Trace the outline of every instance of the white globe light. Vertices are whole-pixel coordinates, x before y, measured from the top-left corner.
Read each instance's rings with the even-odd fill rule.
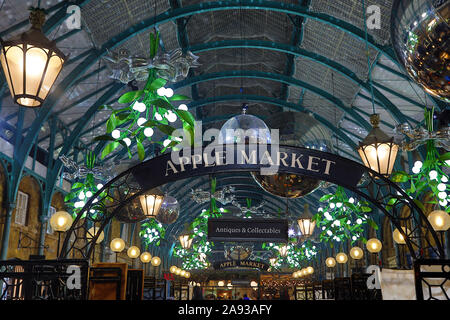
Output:
[[[171,143],[171,140],[167,139],[165,141],[164,139],[163,146],[166,147]]]
[[[350,203],[354,203],[354,201],[355,201],[353,197],[352,196],[349,200]]]
[[[362,224],[362,219],[359,218],[356,220],[357,224]]]
[[[416,167],[420,169],[421,167],[422,169],[423,163],[421,161],[417,161],[414,163],[414,167]]]
[[[447,196],[446,192],[439,192],[438,195],[439,198],[442,199],[446,199],[447,197]]]
[[[444,200],[441,200],[440,199],[439,204],[444,207],[447,206],[448,202],[445,198]]]
[[[446,160],[445,162],[449,167],[450,165],[450,160]]]
[[[339,208],[342,207],[342,203],[339,202],[335,205]]]
[[[85,195],[83,191],[81,191],[78,196],[79,199],[82,200],[85,198]]]
[[[157,90],[157,94],[160,96],[164,96],[166,92],[166,88],[162,87],[158,89]]]
[[[103,184],[97,184],[97,188],[99,191],[102,187],[103,189]]]
[[[446,185],[444,183],[440,183],[439,185],[438,183],[437,189],[440,191],[445,191],[446,189]]]
[[[429,172],[429,176],[431,180],[435,180],[436,179],[438,174],[437,171],[433,170]]]
[[[159,113],[155,113],[155,119],[159,121],[161,121],[163,119],[161,115]]]
[[[412,168],[412,172],[415,174],[418,174],[420,172],[420,168],[415,166],[415,167]]]
[[[150,137],[154,134],[154,130],[153,129],[148,127],[149,128],[145,128],[144,130],[144,134],[146,137]]]
[[[447,183],[448,182],[448,178],[446,176],[442,176],[441,181],[442,182]]]
[[[165,114],[165,116],[169,122],[175,122],[177,119],[177,115],[171,111],[169,111],[169,112]]]
[[[117,129],[116,129],[111,132],[111,136],[115,139],[121,138],[120,137],[120,131]]]
[[[143,112],[146,111],[146,105],[144,103],[140,102],[136,102],[133,106],[133,110],[135,110],[139,112]]]
[[[178,109],[180,110],[187,111],[188,111],[188,108],[186,104],[183,104],[179,105]]]
[[[140,127],[148,120],[142,117],[137,120],[137,125]]]
[[[173,96],[174,93],[172,89],[170,88],[166,88],[165,91],[165,96],[169,98]]]
[[[93,197],[91,196],[93,195],[91,191],[87,191],[86,193],[86,197],[91,198],[89,197]]]
[[[123,140],[127,146],[130,146],[131,144],[131,140],[128,138],[124,138]]]

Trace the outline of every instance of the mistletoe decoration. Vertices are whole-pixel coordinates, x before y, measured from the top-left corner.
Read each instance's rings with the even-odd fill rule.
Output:
[[[312,242],[308,240],[301,244],[298,243],[296,238],[289,238],[288,244],[263,243],[262,246],[263,249],[271,251],[273,253],[273,257],[275,257],[275,262],[271,265],[273,269],[278,270],[282,267],[286,265],[292,268],[300,268],[305,265],[305,262],[310,260],[316,256],[318,252],[317,247]],[[287,253],[285,257],[281,256],[279,251],[281,246],[287,245]]]
[[[449,176],[448,174],[450,166],[450,152],[439,154],[434,140],[428,140],[426,143],[426,158],[424,162],[420,161],[415,161],[411,174],[401,171],[394,172],[392,176],[392,181],[401,184],[405,191],[413,200],[421,210],[425,212],[425,208],[424,203],[432,204],[439,207],[450,214],[450,207],[448,204],[450,201],[450,185],[448,184]],[[425,111],[425,123],[429,132],[433,132],[433,110],[429,111]],[[398,200],[393,198],[389,201],[387,209],[390,209]],[[432,194],[431,201],[422,202],[426,194]]]
[[[146,221],[141,224],[141,230],[139,233],[139,235],[146,246],[152,245],[159,246],[161,242],[162,239],[164,239],[166,231],[162,224],[158,222],[153,218],[147,221]]]
[[[103,187],[102,181],[98,180],[93,171],[94,167],[96,163],[96,158],[95,154],[90,151],[86,155],[86,164],[87,172],[82,181],[78,181],[73,184],[70,192],[66,195],[64,200],[67,206],[71,208],[72,214],[75,218],[90,198],[99,190]],[[96,213],[102,209],[97,199],[93,200],[94,206],[90,209],[92,214],[95,218]],[[104,199],[107,193],[103,192],[98,196],[103,199]]]
[[[214,243],[207,240],[207,224],[209,218],[218,218],[222,216],[222,214],[228,212],[227,210],[221,208],[219,209],[217,205],[216,199],[212,196],[209,209],[203,209],[199,216],[195,218],[189,226],[193,240],[192,247],[187,250],[182,248],[180,244],[177,244],[174,249],[174,256],[182,259],[182,268],[186,270],[194,270],[205,269],[209,267],[208,256],[211,254]],[[212,179],[211,184],[211,196],[216,192],[216,179]]]
[[[320,233],[319,237],[321,242],[329,242],[332,247],[334,242],[340,242],[346,239],[350,239],[352,244],[361,239],[365,244],[366,240],[362,235],[364,231],[364,227],[368,224],[376,230],[378,229],[377,224],[366,215],[373,210],[369,206],[368,202],[364,201],[357,201],[352,197],[348,197],[343,187],[338,186],[335,193],[322,196],[320,199],[321,202],[327,202],[326,206],[318,209],[319,212],[312,218],[316,221],[316,225],[319,229]]]
[[[127,92],[118,99],[119,104],[126,104],[126,107],[115,109],[110,106],[101,106],[100,110],[107,109],[112,110],[111,114],[106,124],[106,134],[93,139],[97,141],[106,141],[107,143],[101,154],[101,158],[103,159],[120,145],[127,150],[130,159],[132,155],[130,148],[134,140],[136,144],[138,156],[141,161],[145,159],[146,155],[146,151],[143,144],[147,140],[151,143],[162,145],[162,153],[168,148],[172,148],[179,144],[184,139],[181,137],[187,137],[187,143],[192,145],[194,140],[194,131],[195,119],[192,114],[188,111],[186,104],[181,104],[176,108],[172,102],[190,100],[190,98],[182,95],[176,95],[171,88],[165,88],[167,80],[158,76],[158,71],[155,67],[148,69],[148,77],[144,89]],[[159,40],[159,33],[150,33],[150,56],[152,60],[157,55]],[[178,118],[182,122],[183,134],[176,134],[175,128],[168,124],[175,122]],[[155,128],[168,137],[163,141],[154,141],[152,138]]]

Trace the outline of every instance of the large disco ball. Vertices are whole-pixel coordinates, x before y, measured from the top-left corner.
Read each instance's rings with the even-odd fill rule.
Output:
[[[141,205],[139,199],[139,197],[138,197],[134,199],[129,203],[123,207],[115,214],[114,218],[123,223],[134,223],[142,221],[147,219],[142,210]]]
[[[234,117],[226,121],[220,130],[219,139],[220,144],[249,143],[253,143],[270,144],[271,140],[269,128],[267,126],[262,120],[255,116],[246,114],[244,108],[243,114]]]
[[[178,219],[180,207],[178,201],[173,197],[169,196],[165,196],[163,202],[159,211],[157,215],[156,216],[156,220],[161,223],[166,224],[171,224],[173,223]]]
[[[332,150],[331,133],[309,114],[302,112],[283,112],[277,114],[266,120],[269,127],[273,129],[279,129],[279,133],[280,145],[303,147],[329,152]],[[287,173],[280,173],[272,175],[262,175],[258,172],[252,172],[251,175],[260,186],[268,192],[277,196],[288,198],[297,198],[305,196],[318,188],[321,184],[321,180],[306,176]]]
[[[450,29],[449,25],[450,13],[450,1],[446,0],[396,0],[393,7],[393,12],[397,12],[392,17],[392,38],[396,53],[399,59],[403,64],[407,72],[412,79],[419,84],[430,94],[447,102],[450,102]]]

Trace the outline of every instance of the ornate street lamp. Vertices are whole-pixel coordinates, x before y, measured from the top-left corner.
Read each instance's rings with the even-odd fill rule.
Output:
[[[359,260],[363,258],[363,250],[359,247],[353,247],[352,249],[351,247],[350,253],[349,251],[351,257],[355,260]]]
[[[372,238],[367,241],[366,246],[367,250],[372,253],[377,253],[382,250],[382,245],[381,241],[375,238]]]
[[[51,217],[49,222],[52,229],[58,233],[57,252],[57,256],[59,256],[60,241],[61,233],[65,232],[70,229],[71,226],[73,221],[72,217],[68,212],[64,211],[59,211],[54,214]]]
[[[371,114],[370,121],[373,126],[373,128],[362,142],[359,143],[358,152],[365,166],[377,172],[382,175],[387,176],[391,174],[399,147],[398,145],[393,142],[394,138],[390,137],[379,128],[380,119],[379,114]]]
[[[139,196],[141,205],[143,212],[147,219],[153,218],[157,218],[156,217],[160,209],[164,199],[164,195],[158,190],[157,189],[153,189],[147,194]]]
[[[325,262],[327,266],[327,267],[331,268],[335,267],[336,263],[336,260],[332,257],[328,257]]]
[[[148,252],[144,252],[140,255],[140,259],[142,263],[149,263],[151,261],[152,257],[150,253]]]
[[[305,203],[304,208],[304,210],[302,214],[298,220],[297,220],[299,228],[302,234],[302,236],[306,238],[311,236],[313,234],[315,227],[316,223],[317,222],[313,221],[313,216],[309,209],[309,205]]]
[[[134,259],[140,256],[140,250],[139,248],[135,246],[131,246],[127,251],[127,255],[132,259]]]
[[[161,261],[161,260],[158,256],[154,256],[151,260],[151,262],[152,266],[156,267],[160,265]]]
[[[450,215],[446,212],[442,210],[435,210],[430,213],[427,218],[434,230],[440,232],[447,231],[450,227]]]
[[[56,46],[54,41],[49,40],[42,31],[42,27],[45,21],[45,11],[38,8],[32,8],[29,18],[32,27],[27,31],[7,41],[0,41],[1,47],[0,61],[14,102],[21,106],[34,108],[41,106],[46,98],[59,74],[67,58]]]
[[[281,245],[278,249],[279,253],[281,257],[286,257],[287,255],[288,249],[288,245],[286,244]]]

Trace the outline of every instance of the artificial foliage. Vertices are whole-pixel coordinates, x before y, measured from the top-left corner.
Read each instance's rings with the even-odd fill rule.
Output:
[[[95,178],[93,173],[89,172],[84,178],[84,179],[74,182],[71,187],[71,191],[66,195],[64,200],[67,207],[69,207],[72,214],[75,218],[79,212],[80,212],[87,202],[97,191],[103,187],[103,182]],[[95,154],[90,151],[88,151],[85,157],[86,165],[87,169],[91,170],[95,167],[96,163],[96,158]],[[97,199],[93,199],[93,206],[90,207],[91,213],[95,218],[96,213],[101,211],[100,204]],[[98,197],[99,198],[105,200],[106,193],[102,192]]]
[[[188,227],[191,233],[191,237],[193,238],[193,242],[191,248],[187,250],[182,248],[181,244],[178,243],[174,248],[174,256],[182,259],[182,268],[186,270],[199,270],[208,268],[210,264],[207,257],[211,254],[214,243],[207,240],[207,224],[209,218],[217,218],[222,217],[222,214],[229,211],[221,208],[219,209],[215,198],[211,196],[210,205],[209,209],[203,209],[201,213],[196,217]],[[215,194],[216,188],[216,179],[211,179],[211,195]]]
[[[163,225],[157,221],[153,218],[150,219],[146,221],[144,221],[141,225],[141,231],[139,232],[139,236],[140,236],[143,242],[147,247],[151,245],[159,246],[161,244],[161,240],[163,240],[165,236],[166,231]]]
[[[276,261],[270,266],[274,270],[278,270],[285,266],[292,268],[298,269],[304,266],[306,266],[307,262],[314,258],[318,254],[318,249],[315,244],[311,240],[307,240],[300,244],[296,237],[290,237],[287,244],[263,243],[262,246],[263,249],[271,251]],[[282,245],[287,245],[287,255],[284,257],[281,256],[279,250]]]
[[[319,208],[317,213],[313,218],[316,223],[316,227],[320,233],[319,238],[321,242],[328,242],[332,247],[335,242],[341,242],[349,238],[352,244],[359,240],[366,242],[364,235],[363,237],[365,225],[369,225],[377,230],[378,226],[367,214],[372,211],[367,201],[362,200],[358,201],[352,197],[348,197],[343,187],[338,186],[335,192],[331,194],[325,195],[320,198],[320,202],[325,203],[325,206]]]
[[[127,106],[117,109],[105,105],[100,107],[101,110],[106,109],[112,110],[111,114],[106,123],[106,134],[93,139],[97,141],[106,141],[107,143],[103,149],[101,155],[102,159],[120,146],[126,149],[130,159],[132,156],[131,149],[133,141],[136,143],[137,152],[140,160],[144,160],[146,156],[146,149],[143,144],[146,140],[150,143],[162,145],[161,153],[168,148],[173,148],[182,141],[184,137],[189,139],[188,143],[192,145],[194,138],[194,133],[195,119],[184,104],[176,107],[172,104],[177,101],[191,100],[186,96],[173,94],[173,90],[164,87],[168,81],[158,76],[158,70],[150,67],[147,80],[143,89],[131,91],[124,94],[118,99],[119,103]],[[159,45],[159,33],[150,33],[150,57],[153,59],[156,55]],[[174,122],[178,119],[181,120],[184,134],[176,136],[174,132],[175,128],[168,124]],[[156,129],[160,131],[166,138],[162,141],[153,138]]]
[[[450,166],[450,152],[440,154],[435,145],[435,140],[428,140],[426,143],[426,157],[425,161],[416,161],[411,169],[412,173],[409,174],[403,171],[397,171],[392,174],[392,181],[400,184],[407,195],[409,195],[421,210],[425,212],[425,203],[432,204],[450,214],[450,184],[448,184],[449,178],[448,174]],[[428,131],[433,132],[433,110],[425,112],[425,123]],[[386,209],[390,209],[398,200],[394,198],[391,198]],[[430,200],[423,202],[425,195],[431,195]]]

